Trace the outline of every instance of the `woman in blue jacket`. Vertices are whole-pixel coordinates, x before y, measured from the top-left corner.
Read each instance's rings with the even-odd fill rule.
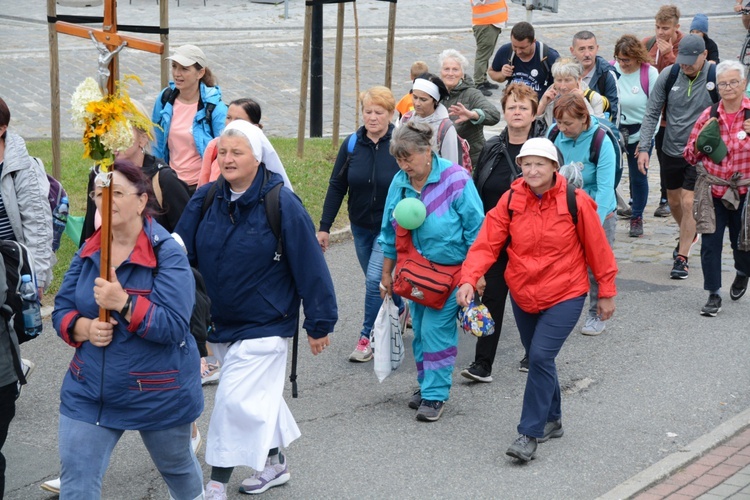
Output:
[[[194,300],[194,279],[183,250],[151,216],[154,201],[150,182],[144,178],[141,169],[126,160],[115,160],[112,177],[112,231],[110,280],[100,278],[100,232],[95,232],[75,256],[56,296],[52,322],[59,336],[76,349],[62,384],[59,429],[59,449],[62,468],[60,499],[98,499],[111,453],[125,430],[138,430],[151,457],[165,481],[173,498],[195,498],[202,494],[202,471],[190,445],[191,425],[203,410],[203,397],[200,383],[198,349],[188,327]],[[100,204],[103,179],[99,179],[90,195]],[[111,321],[103,322],[98,319],[100,307],[110,311]]]
[[[201,49],[193,45],[185,45],[175,49],[170,57],[173,80],[166,88],[161,91],[155,102],[151,120],[157,125],[152,154],[168,163],[188,186],[192,195],[197,186],[202,165],[203,153],[211,139],[219,136],[224,128],[227,111],[227,106],[222,102],[220,89],[212,72],[207,66],[206,56]]]
[[[395,100],[389,88],[377,86],[362,93],[360,97],[365,124],[342,143],[329,181],[317,238],[324,253],[329,245],[329,233],[344,198],[348,194],[348,213],[358,261],[365,275],[365,297],[363,326],[355,349],[349,357],[352,362],[367,362],[373,358],[373,351],[370,345],[370,335],[382,302],[379,286],[383,262],[383,251],[377,241],[383,216],[383,212],[388,189],[395,174],[400,171],[397,163],[389,151],[391,137],[394,127],[391,122],[395,108]],[[400,307],[403,331],[408,314],[408,306],[396,295],[393,300]]]
[[[176,228],[187,248],[189,260],[201,271],[212,303],[211,311],[215,326],[208,339],[221,363],[222,371],[209,428],[205,461],[212,466],[211,479],[206,486],[206,498],[223,498],[234,467],[240,465],[252,467],[257,473],[242,482],[240,492],[255,494],[285,483],[290,477],[286,459],[279,451],[301,435],[283,397],[288,341],[298,327],[300,302],[304,305],[305,319],[303,324],[313,354],[318,354],[330,344],[328,334],[332,332],[338,316],[332,281],[310,218],[299,199],[287,188],[278,186],[283,183],[281,176],[267,170],[262,162],[262,131],[247,121],[237,120],[228,124],[219,141],[218,158],[221,174],[217,181],[203,186],[195,193]],[[275,220],[274,213],[280,214],[279,239],[268,219]],[[278,188],[278,206],[270,206],[273,197],[268,194]]]
[[[555,106],[554,117],[560,132],[554,142],[562,154],[566,164],[577,162],[583,163],[583,189],[597,203],[597,212],[601,221],[610,246],[614,244],[616,225],[615,171],[617,162],[620,161],[615,152],[620,147],[612,142],[610,137],[605,135],[600,147],[596,164],[591,163],[591,145],[600,126],[598,120],[590,115],[583,96],[577,93],[573,93],[561,97]],[[588,315],[581,332],[586,335],[599,335],[605,330],[605,322],[597,315],[598,285],[591,272],[589,272],[590,284],[590,305]]]

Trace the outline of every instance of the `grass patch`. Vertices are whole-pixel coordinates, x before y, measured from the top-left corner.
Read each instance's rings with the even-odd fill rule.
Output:
[[[297,144],[296,139],[286,138],[269,138],[279,155],[297,194],[303,202],[310,215],[317,230],[330,176],[338,149],[332,149],[331,139],[307,139],[305,145],[305,158],[299,159],[296,154]],[[61,181],[70,198],[70,214],[75,215],[85,215],[88,173],[91,165],[83,159],[83,146],[81,142],[68,140],[61,143]],[[59,288],[63,277],[77,249],[77,244],[65,236],[57,253],[58,261],[54,268],[54,278],[44,301],[45,305],[50,304],[52,298]],[[49,173],[52,173],[51,140],[34,140],[27,143],[29,153],[42,159]],[[348,213],[344,202],[332,230],[343,228],[348,224]]]

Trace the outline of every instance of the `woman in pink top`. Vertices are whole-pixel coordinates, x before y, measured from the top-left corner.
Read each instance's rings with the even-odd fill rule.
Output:
[[[235,120],[247,121],[262,130],[261,117],[261,106],[251,98],[242,98],[231,102],[226,115],[226,125]],[[198,187],[215,180],[221,175],[217,159],[218,143],[218,138],[211,141],[205,149],[198,183]],[[280,174],[286,187],[293,190],[289,179],[277,153],[264,134],[262,134],[263,162],[268,170]]]
[[[159,125],[156,131],[153,148],[154,156],[164,159],[190,188],[191,194],[197,188],[203,155],[208,142],[222,133],[228,108],[221,100],[221,92],[212,73],[208,67],[205,55],[201,49],[193,45],[185,45],[175,49],[173,54],[168,58],[171,62],[173,81],[160,94],[155,103],[151,121]]]

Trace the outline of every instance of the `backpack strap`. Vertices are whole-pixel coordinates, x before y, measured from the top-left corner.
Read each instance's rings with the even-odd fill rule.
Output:
[[[583,95],[585,99],[591,103],[592,97],[594,92],[591,88],[587,88],[584,92]]]
[[[280,261],[283,253],[283,240],[281,230],[280,192],[283,182],[272,187],[261,200],[264,205],[267,219],[273,233],[277,240],[277,244],[274,257],[274,261]],[[267,181],[270,176],[270,172],[266,171]]]
[[[212,120],[212,113],[216,106],[214,103],[207,103],[205,106],[206,121],[207,120],[211,136],[214,137],[214,132]]]
[[[710,63],[707,74],[707,89],[713,103],[718,103],[720,99],[716,83],[716,64]]]
[[[401,117],[401,124],[405,124],[411,119],[414,114],[414,110],[410,110]]]
[[[211,186],[208,191],[203,201],[201,209],[201,215],[199,221],[202,220],[214,200],[216,195],[217,189],[221,187],[223,189],[224,178],[220,175],[217,179]]]
[[[719,103],[714,103],[710,108],[710,112],[709,117],[718,119],[719,115],[718,113]],[[747,115],[750,110],[745,109],[745,115],[747,118]]]
[[[155,196],[160,208],[163,208],[163,195],[159,181],[160,173],[158,169],[152,178],[152,186]]]
[[[649,97],[649,86],[650,88],[649,75],[650,65],[647,63],[642,63],[640,69],[640,83],[643,90],[647,98]]]
[[[560,131],[556,123],[552,126],[552,127],[549,132],[548,139],[552,142],[554,143],[560,132]]]
[[[578,211],[576,197],[576,188],[570,184],[567,184],[566,197],[569,212],[572,218],[573,224],[577,226],[578,222]]]
[[[448,131],[453,125],[452,121],[449,117],[445,117],[440,123],[438,127],[437,134],[437,147],[438,153],[440,153],[444,139]]]
[[[168,103],[173,105],[176,98],[179,94],[179,89],[173,89],[170,87],[168,85],[162,93],[161,98],[161,102],[162,108]]]
[[[652,36],[654,37],[649,38],[646,43],[646,47],[647,51],[650,51],[653,46],[655,45],[656,41],[656,36]]]
[[[544,85],[546,86],[550,76],[551,76],[551,71],[549,63],[549,58],[550,52],[549,47],[545,45],[540,41],[538,41],[539,45],[540,53],[540,61],[545,71],[545,76]]]
[[[343,165],[336,178],[342,178],[345,176],[350,164],[351,160],[357,141],[357,135],[355,131],[354,133],[350,134],[347,140],[347,156]]]
[[[674,63],[671,67],[665,86],[664,108],[666,109],[667,107],[670,92],[676,81],[679,74],[680,66]]]
[[[604,140],[607,135],[607,131],[603,129],[601,124],[594,135],[590,144],[589,159],[590,162],[595,165],[598,165],[599,155],[600,150],[603,144]]]

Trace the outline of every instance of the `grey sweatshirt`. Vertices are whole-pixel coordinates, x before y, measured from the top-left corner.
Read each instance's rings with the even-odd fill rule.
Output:
[[[694,125],[700,115],[705,109],[713,104],[709,92],[706,87],[709,62],[707,60],[696,78],[691,82],[681,69],[670,92],[666,114],[666,128],[663,146],[663,152],[672,157],[682,157],[684,148]],[[660,74],[649,97],[647,107],[640,131],[641,137],[653,137],[659,124],[661,112],[665,101],[665,88],[672,66],[667,66]],[[642,141],[639,146],[639,152],[647,152],[650,144]]]

